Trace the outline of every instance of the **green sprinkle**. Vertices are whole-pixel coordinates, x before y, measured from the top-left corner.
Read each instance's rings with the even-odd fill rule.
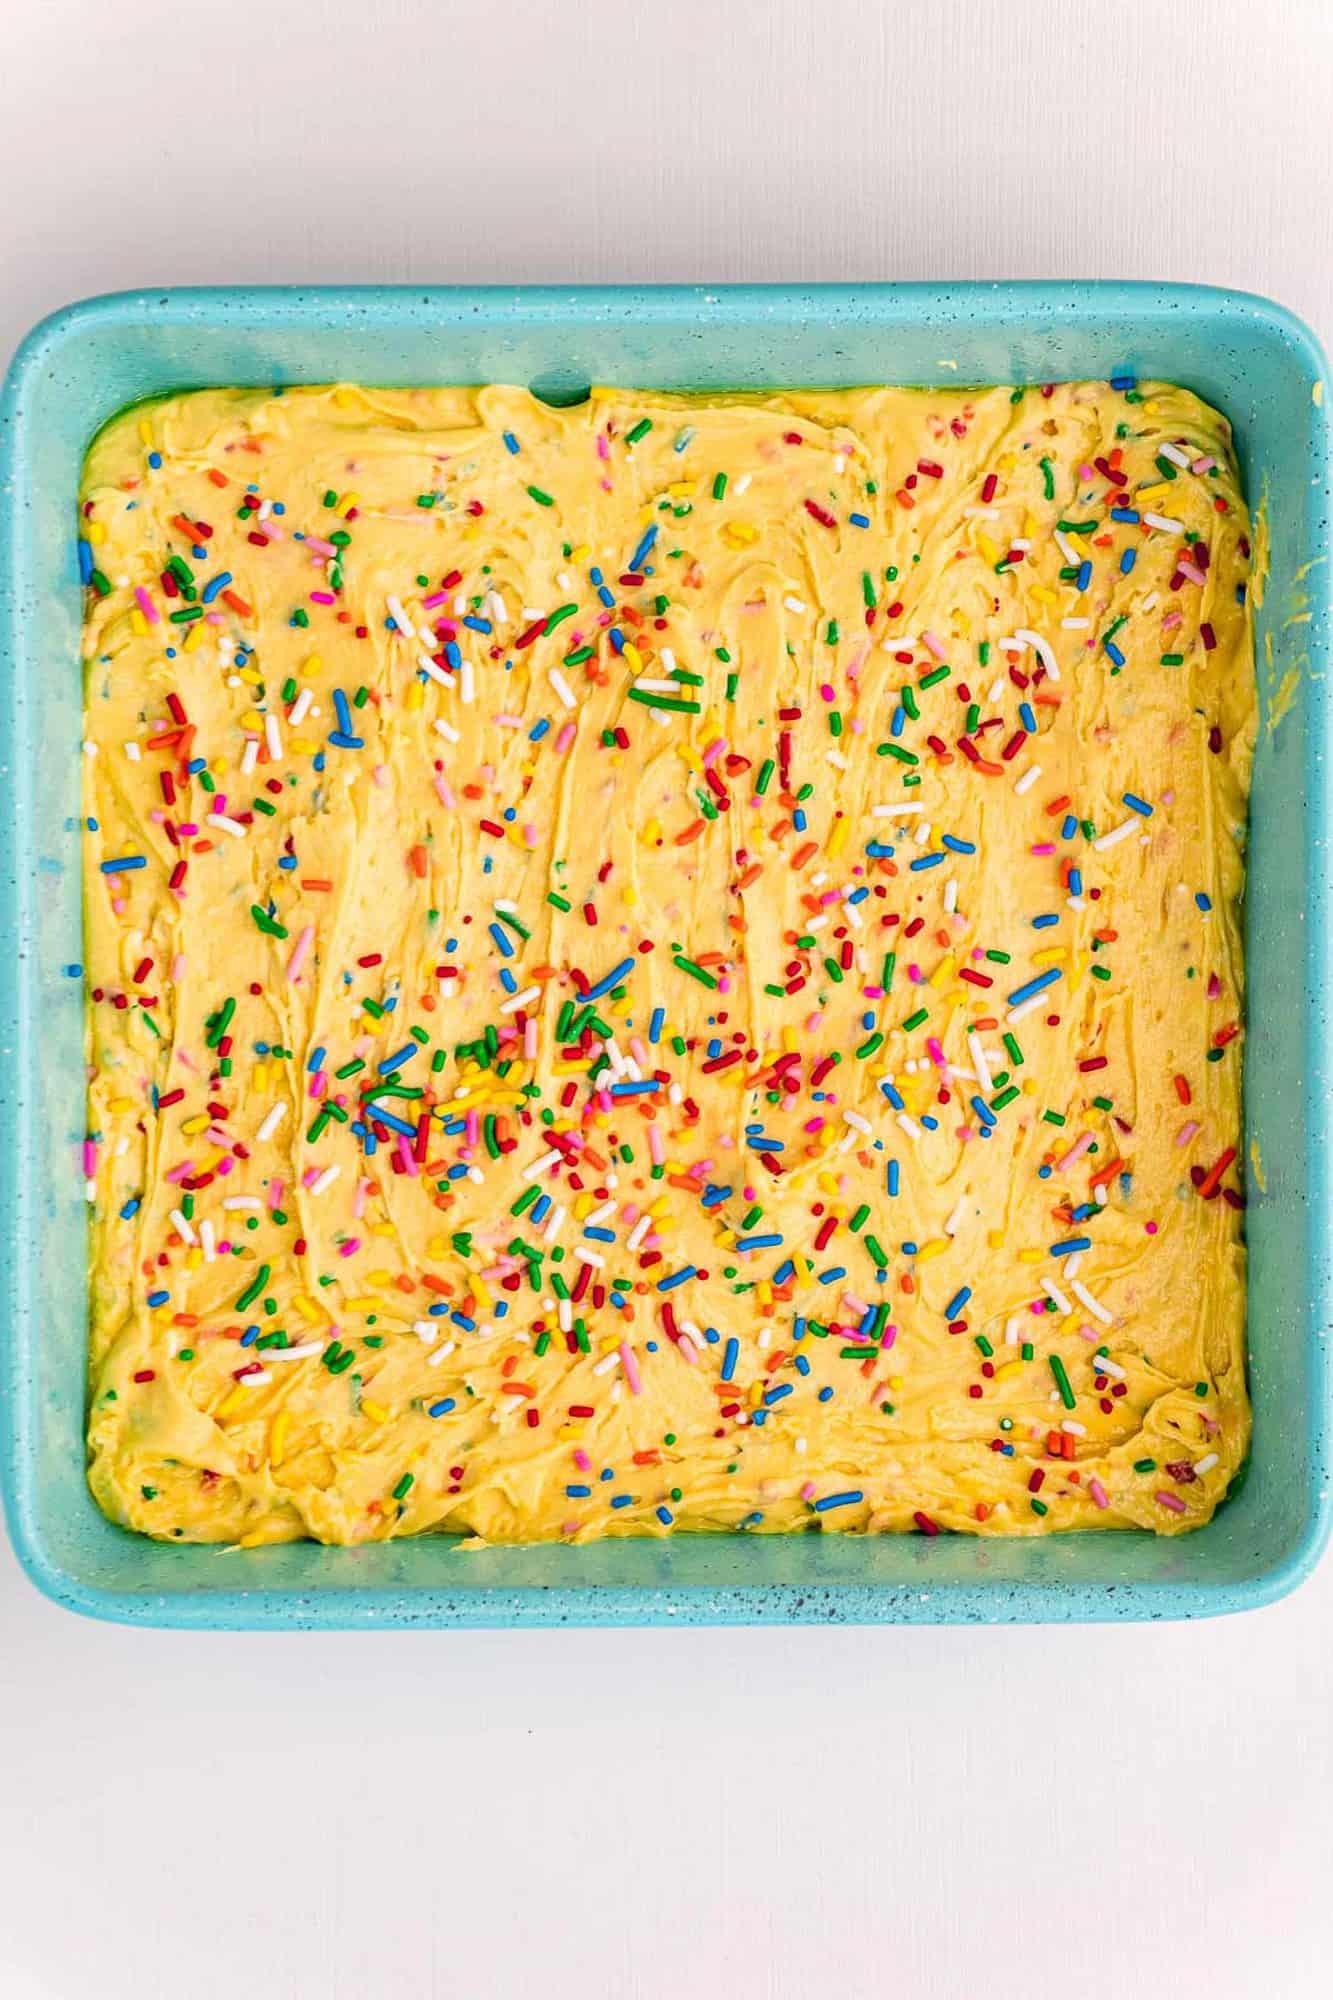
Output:
[[[397,1501],[403,1500],[406,1496],[414,1483],[414,1475],[409,1472],[404,1473],[392,1491],[392,1497]]]
[[[684,955],[673,955],[673,964],[710,989],[717,989],[718,981],[712,974]],[[684,1053],[683,1046],[679,1053]]]
[[[915,1011],[901,1024],[904,1031],[910,1032],[924,1024],[928,1018],[928,1010],[923,1007]]]
[[[545,507],[550,507],[554,505],[553,497],[534,485],[529,485],[526,489],[529,495],[536,503]]]
[[[1064,1407],[1071,1410],[1076,1407],[1076,1398],[1069,1380],[1063,1361],[1058,1355],[1052,1354],[1047,1358]]]
[[[650,432],[653,427],[651,420],[645,417],[639,420],[626,435],[625,443],[630,446],[634,445]]]
[[[712,489],[712,497],[719,501],[725,496],[729,476],[724,472],[718,472],[713,480]]]

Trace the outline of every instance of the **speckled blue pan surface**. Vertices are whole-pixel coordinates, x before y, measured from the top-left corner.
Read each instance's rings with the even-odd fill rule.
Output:
[[[1278,306],[1251,296],[1178,286],[1084,283],[813,287],[212,289],[118,295],[75,305],[42,323],[17,352],[0,403],[0,737],[4,745],[0,1098],[8,1140],[0,1152],[0,1455],[10,1531],[27,1572],[57,1602],[104,1619],[196,1628],[696,1623],[1058,1621],[1188,1617],[1258,1606],[1288,1591],[1314,1564],[1329,1532],[1330,1339],[1329,824],[1330,451],[1325,362],[1310,332]],[[79,593],[74,499],[86,444],[113,412],[142,397],[210,385],[356,380],[393,384],[516,382],[569,401],[593,381],[676,388],[1031,382],[1127,373],[1184,383],[1231,416],[1251,504],[1267,512],[1272,568],[1257,631],[1263,724],[1255,764],[1248,901],[1249,1023],[1245,1094],[1249,1144],[1249,1338],[1255,1429],[1249,1472],[1210,1525],[1180,1540],[1113,1532],[1041,1539],[716,1535],[462,1553],[441,1537],[339,1550],[304,1543],[238,1553],[152,1543],[110,1525],[84,1485],[86,1210],[77,1149],[84,1127],[83,984],[64,970],[81,959]]]

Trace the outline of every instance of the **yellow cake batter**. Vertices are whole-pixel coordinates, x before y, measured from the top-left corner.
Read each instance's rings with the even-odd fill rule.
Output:
[[[148,1534],[199,1541],[368,1540],[440,1528],[499,1542],[721,1528],[1017,1533],[1131,1524],[1173,1534],[1208,1519],[1247,1451],[1239,1131],[1242,843],[1255,716],[1245,516],[1224,419],[1177,388],[1090,383],[1021,392],[868,390],[698,400],[609,389],[559,411],[516,389],[206,391],[126,412],[95,440],[83,478],[91,1206],[91,1488],[111,1518]]]

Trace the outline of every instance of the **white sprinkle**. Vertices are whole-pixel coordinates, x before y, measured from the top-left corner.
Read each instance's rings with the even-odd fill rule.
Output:
[[[252,735],[246,736],[240,766],[241,774],[247,776],[253,772],[257,759],[259,747],[258,738]]]
[[[1093,1357],[1093,1364],[1094,1372],[1099,1372],[1120,1379],[1126,1379],[1127,1371],[1122,1365],[1106,1356],[1099,1354]]]
[[[320,1353],[324,1350],[325,1343],[319,1338],[284,1348],[273,1348],[265,1350],[266,1362],[291,1362],[304,1359]]]
[[[551,1148],[534,1161],[523,1168],[521,1177],[526,1180],[538,1177],[563,1157],[558,1149]]]
[[[967,1044],[982,1092],[987,1094],[992,1086],[991,1073],[985,1051],[975,1030],[969,1030],[967,1036]]]
[[[963,1219],[966,1203],[966,1197],[961,1197],[943,1226],[945,1234],[950,1237],[956,1235]]]
[[[548,1243],[552,1242],[563,1225],[567,1215],[567,1210],[565,1206],[556,1203],[552,1209],[542,1233],[544,1241]]]
[[[310,1191],[312,1196],[322,1195],[337,1179],[341,1172],[341,1165],[334,1163],[325,1167],[311,1184]]]
[[[1026,641],[1038,655],[1050,679],[1054,682],[1059,682],[1060,676],[1054,653],[1048,641],[1033,630],[1024,628],[1017,630],[1015,636]]]
[[[1219,1455],[1215,1452],[1211,1452],[1194,1462],[1193,1468],[1197,1476],[1207,1474],[1219,1461]]]
[[[313,690],[307,687],[300,690],[291,706],[287,718],[289,726],[298,726],[304,719],[309,710],[314,698]]]
[[[921,1128],[911,1116],[905,1112],[900,1112],[897,1116],[897,1122],[900,1128],[910,1137],[918,1139],[921,1135]]]
[[[502,626],[508,622],[508,613],[502,598],[496,590],[491,590],[487,595],[486,601],[488,610],[493,621],[497,625]]]
[[[576,707],[576,699],[563,673],[557,668],[550,668],[548,677],[551,685],[562,704],[568,711]]]
[[[1102,1326],[1110,1326],[1115,1314],[1108,1312],[1099,1298],[1095,1299],[1081,1278],[1075,1278],[1069,1289],[1082,1306],[1086,1306],[1096,1320],[1101,1320]]]
[[[1142,827],[1141,816],[1132,815],[1095,840],[1092,845],[1096,851],[1103,851],[1118,844]]]
[[[271,1380],[270,1374],[262,1368],[258,1368],[253,1373],[240,1377],[240,1386],[247,1388],[256,1388],[264,1385]]]
[[[834,749],[829,749],[826,753],[826,760],[840,770],[846,770],[847,766],[846,758],[841,753]]]
[[[438,1320],[426,1318],[412,1321],[412,1331],[428,1346],[433,1345],[441,1329]]]
[[[1005,1328],[1005,1343],[1011,1346],[1020,1344],[1022,1325],[1020,1317],[1014,1316],[1007,1320]]]
[[[616,1205],[614,1200],[608,1200],[597,1207],[585,1217],[583,1224],[584,1228],[601,1226],[613,1213]]]
[[[1054,531],[1054,538],[1068,566],[1080,567],[1084,558],[1082,551],[1075,547],[1059,529]]]
[[[437,1367],[455,1351],[457,1343],[452,1340],[446,1340],[433,1349],[427,1357],[427,1366]]]
[[[945,913],[952,914],[956,911],[957,906],[958,886],[957,879],[952,877],[946,881],[943,899],[943,905]]]
[[[1060,1426],[1061,1431],[1067,1434],[1080,1437],[1087,1435],[1086,1426],[1072,1419],[1063,1419]]]
[[[197,1239],[195,1232],[191,1224],[179,1209],[173,1209],[170,1214],[170,1219],[178,1235],[183,1242],[192,1247],[196,1245]]]
[[[279,1101],[272,1106],[260,1125],[256,1134],[256,1143],[265,1143],[273,1137],[286,1114],[288,1107],[286,1101]]]
[[[207,815],[207,824],[226,832],[234,837],[243,838],[247,833],[247,828],[240,822],[228,815],[214,812]]]
[[[428,654],[424,652],[418,655],[417,665],[432,680],[445,687],[452,686],[452,676]]]
[[[127,758],[131,761],[137,762],[141,760],[141,746],[136,742],[131,741],[126,743],[124,747]]]
[[[205,1219],[201,1221],[199,1233],[205,1261],[210,1262],[215,1261],[216,1251],[214,1226],[211,1220]]]
[[[283,754],[283,747],[281,733],[276,715],[269,713],[265,718],[265,738],[270,757],[274,761],[279,761]]]
[[[1190,462],[1188,454],[1179,447],[1169,442],[1161,442],[1157,447],[1159,455],[1166,458],[1179,467],[1188,469]]]
[[[225,1197],[222,1202],[223,1209],[227,1211],[250,1210],[262,1210],[263,1205],[261,1199],[255,1196],[235,1195]]]
[[[1034,785],[1041,775],[1041,767],[1034,764],[1026,768],[1015,782],[1013,789],[1016,795],[1022,796]]]
[[[470,658],[463,655],[459,672],[461,698],[464,704],[471,704],[475,697],[475,668]]]
[[[1034,994],[1008,1011],[1005,1018],[1008,1023],[1012,1024],[1024,1018],[1039,1007],[1049,1003],[1050,998],[1047,988],[1038,993]]]
[[[393,624],[403,637],[414,637],[414,629],[400,602],[395,596],[389,595],[385,600]]]
[[[1039,1280],[1040,1286],[1052,1300],[1060,1311],[1067,1314],[1073,1311],[1070,1301],[1053,1280],[1043,1276]]]
[[[512,1013],[540,996],[540,986],[534,985],[512,996],[500,1005],[499,1011],[503,1014]]]
[[[437,718],[433,725],[434,729],[452,744],[456,744],[461,740],[459,731],[443,718]]]
[[[636,1252],[651,1229],[654,1220],[650,1213],[646,1212],[639,1217],[626,1241],[627,1252]]]
[[[868,1136],[873,1136],[873,1129],[869,1121],[862,1115],[851,1110],[845,1110],[844,1115],[845,1123],[860,1132]]]
[[[1142,516],[1143,523],[1164,532],[1173,533],[1184,533],[1185,523],[1170,517],[1145,511]]]
[[[1088,630],[1092,622],[1086,617],[1066,617],[1061,620],[1061,628],[1067,630]]]
[[[807,609],[806,604],[792,594],[783,598],[784,607],[795,614],[803,614]]]

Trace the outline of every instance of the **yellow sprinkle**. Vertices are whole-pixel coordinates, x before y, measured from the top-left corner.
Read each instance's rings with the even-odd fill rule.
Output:
[[[721,538],[730,546],[738,549],[753,545],[759,538],[759,529],[749,521],[733,520],[724,527]]]
[[[1033,600],[1048,605],[1055,604],[1058,600],[1056,593],[1047,587],[1033,583],[1029,585],[1029,593]]]
[[[305,738],[293,738],[289,746],[292,753],[302,755],[314,755],[321,747],[317,741]]]
[[[291,1421],[290,1412],[283,1410],[276,1415],[270,1427],[269,1448],[269,1460],[271,1465],[276,1466],[282,1461]]]
[[[555,1434],[558,1441],[570,1441],[580,1439],[584,1434],[584,1425],[576,1421],[570,1421],[558,1427]]]
[[[571,549],[569,560],[576,563],[586,560],[590,553],[590,546],[585,542]]]
[[[998,1382],[1008,1381],[1021,1372],[1025,1365],[1020,1359],[1004,1363],[996,1369],[994,1379]]]
[[[208,1115],[200,1113],[193,1116],[184,1121],[181,1127],[182,1133],[191,1136],[208,1128],[210,1121]]]
[[[366,1397],[361,1398],[360,1409],[376,1423],[382,1425],[390,1421],[390,1412],[385,1406]]]
[[[408,712],[415,712],[423,708],[425,697],[425,686],[420,682],[414,679],[408,687],[405,699],[405,706]]]
[[[349,492],[341,497],[335,510],[344,520],[350,511],[359,505],[361,496],[355,492]]]
[[[383,1302],[378,1296],[370,1295],[349,1299],[346,1304],[346,1309],[353,1312],[366,1313],[376,1313],[381,1309]]]
[[[1002,1231],[992,1230],[987,1233],[987,1244],[989,1249],[994,1250],[1002,1249],[1005,1244],[1005,1237]]]
[[[850,827],[850,822],[847,816],[843,815],[834,819],[826,845],[826,853],[830,859],[835,858],[841,851],[847,839]]]
[[[983,557],[988,563],[993,564],[999,561],[1000,552],[995,543],[985,534],[978,530],[977,539],[978,546]]]
[[[942,987],[952,975],[957,963],[955,956],[948,952],[930,977],[929,984],[934,988]]]
[[[224,1422],[239,1412],[246,1403],[250,1393],[238,1385],[225,1399],[215,1412],[216,1420]]]
[[[139,421],[138,428],[138,434],[141,442],[147,446],[151,446],[153,439],[152,429],[149,421],[145,418]]]
[[[642,656],[637,646],[632,642],[627,640],[623,647],[623,657],[632,671],[637,674],[642,670]]]
[[[148,623],[142,612],[137,606],[130,609],[130,621],[131,629],[135,636],[142,637],[148,633]]]
[[[135,1108],[133,1100],[125,1097],[117,1097],[108,1101],[107,1110],[112,1114],[128,1112]]]
[[[1156,501],[1172,493],[1174,482],[1160,481],[1151,485],[1136,489],[1134,497],[1137,503],[1150,505]]]
[[[307,1295],[299,1294],[294,1297],[292,1302],[295,1309],[308,1323],[315,1324],[320,1320],[321,1316],[313,1301]]]
[[[931,1260],[945,1253],[950,1247],[950,1241],[946,1238],[929,1240],[920,1245],[917,1254],[917,1262]]]
[[[1044,1253],[1038,1249],[1031,1248],[1018,1250],[1018,1261],[1026,1263],[1042,1263]]]

